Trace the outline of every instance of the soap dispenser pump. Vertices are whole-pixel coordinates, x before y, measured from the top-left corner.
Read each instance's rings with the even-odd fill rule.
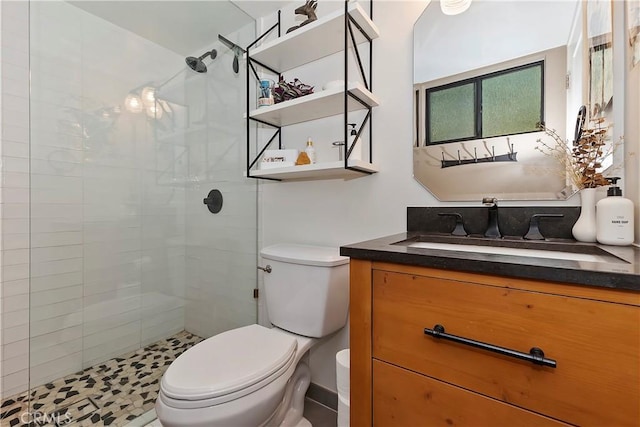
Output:
[[[607,197],[600,200],[596,205],[596,238],[598,242],[603,244],[623,246],[632,244],[634,237],[634,209],[633,202],[623,197],[621,189],[617,185],[618,177],[607,178],[611,185],[607,192]]]
[[[348,145],[347,148],[348,150],[352,145],[353,148],[349,157],[350,160],[362,160],[362,146],[358,137],[357,136],[357,132],[355,128],[357,123],[349,123],[348,126],[352,128],[349,131]]]

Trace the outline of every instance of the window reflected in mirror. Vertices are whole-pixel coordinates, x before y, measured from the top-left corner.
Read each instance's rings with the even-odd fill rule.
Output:
[[[427,88],[425,92],[426,100],[426,145],[440,144],[492,137],[513,135],[539,131],[539,125],[544,122],[544,61],[538,61],[531,64],[510,68],[445,85]]]

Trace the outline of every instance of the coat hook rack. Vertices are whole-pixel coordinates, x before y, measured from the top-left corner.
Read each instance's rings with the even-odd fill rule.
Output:
[[[445,159],[445,155],[444,150],[442,153],[441,168],[444,168],[462,165],[482,163],[507,162],[508,161],[517,162],[517,152],[514,151],[514,144],[508,144],[509,150],[507,153],[499,155],[495,155],[495,146],[491,146],[491,155],[486,157],[478,158],[477,154],[477,150],[474,146],[474,153],[473,158],[465,159],[461,158],[460,150],[457,150],[457,159],[451,159],[449,160]],[[454,156],[448,155],[452,157]]]

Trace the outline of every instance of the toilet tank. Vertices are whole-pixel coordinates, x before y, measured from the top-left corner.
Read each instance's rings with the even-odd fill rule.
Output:
[[[323,247],[292,244],[279,244],[266,247],[260,252],[264,263],[271,266],[271,272],[263,275],[265,296],[269,319],[273,325],[293,333],[310,337],[323,337],[341,328],[346,324],[349,302],[349,258],[339,255],[338,248]]]

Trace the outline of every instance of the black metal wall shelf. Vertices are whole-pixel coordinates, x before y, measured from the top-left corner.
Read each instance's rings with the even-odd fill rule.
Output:
[[[369,14],[357,3],[345,1],[343,9],[329,14],[288,34],[281,36],[280,12],[278,12],[278,22],[264,33],[246,49],[247,107],[246,117],[247,135],[247,177],[274,180],[299,180],[349,178],[377,172],[377,168],[372,163],[372,108],[380,104],[372,92],[372,64],[373,58],[372,41],[380,35],[371,18],[373,11],[373,0],[371,0]],[[342,114],[344,118],[344,141],[349,139],[347,128],[349,122],[348,113],[365,109],[366,114],[357,131],[359,140],[366,125],[369,129],[369,161],[350,158],[354,146],[344,145],[344,160],[300,166],[265,170],[254,169],[265,150],[277,139],[278,148],[282,148],[281,127]],[[259,80],[257,66],[278,75],[284,72],[341,51],[344,51],[344,81],[349,83],[349,60],[350,46],[356,56],[361,82],[350,82],[346,87],[324,90],[305,96],[266,107],[250,110],[250,88],[251,76]],[[257,155],[251,159],[251,121],[276,129],[274,134],[265,145],[258,149]],[[358,46],[368,43],[368,76],[365,72]],[[276,29],[278,34],[278,39],[265,42],[259,47],[253,47]]]

